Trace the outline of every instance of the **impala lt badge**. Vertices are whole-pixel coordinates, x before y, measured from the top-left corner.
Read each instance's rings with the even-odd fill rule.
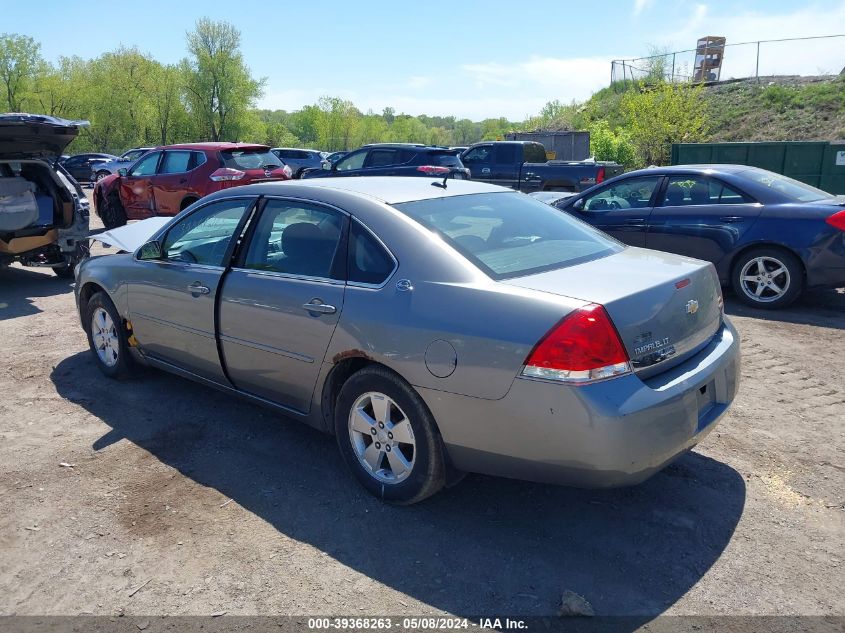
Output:
[[[699,309],[699,305],[698,301],[693,299],[686,303],[686,313],[692,315],[696,313]]]

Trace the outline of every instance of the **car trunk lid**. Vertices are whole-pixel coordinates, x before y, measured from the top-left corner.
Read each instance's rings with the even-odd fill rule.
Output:
[[[722,297],[717,275],[712,265],[700,260],[638,248],[627,248],[618,253],[573,266],[508,280],[503,283],[533,290],[552,293],[603,305],[617,330],[629,356],[634,370],[643,377],[649,377],[675,366],[704,347],[719,329],[722,319]]]
[[[58,158],[64,150],[78,135],[80,127],[89,125],[88,121],[72,121],[49,116],[18,113],[0,114],[0,158],[38,158],[43,159]]]

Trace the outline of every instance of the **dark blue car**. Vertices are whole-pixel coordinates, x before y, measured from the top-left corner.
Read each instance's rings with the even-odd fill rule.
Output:
[[[303,172],[302,178],[350,176],[413,176],[466,179],[470,178],[470,172],[462,163],[457,150],[442,147],[405,143],[384,143],[364,146],[348,153],[335,163],[327,163],[324,169],[314,169]]]
[[[689,165],[645,169],[624,174],[569,198],[555,202],[555,206],[580,218],[615,237],[626,244],[690,256],[713,262],[723,284],[732,286],[740,299],[750,305],[762,308],[779,308],[791,304],[806,288],[845,287],[845,196],[835,196],[790,178],[757,168],[739,165]]]

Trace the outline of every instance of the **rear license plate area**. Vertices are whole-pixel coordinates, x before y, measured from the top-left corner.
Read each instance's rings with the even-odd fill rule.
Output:
[[[699,431],[709,424],[714,418],[711,413],[716,404],[716,396],[715,379],[703,385],[696,390],[697,405],[698,413],[698,429]]]

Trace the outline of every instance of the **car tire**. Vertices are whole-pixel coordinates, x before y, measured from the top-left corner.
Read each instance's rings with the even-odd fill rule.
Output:
[[[54,274],[58,277],[62,279],[74,279],[74,266],[70,265],[63,265],[61,266],[56,266],[52,267]]]
[[[782,249],[770,247],[761,247],[752,249],[742,254],[733,265],[731,280],[734,291],[738,298],[747,305],[763,309],[776,309],[788,306],[801,294],[804,284],[803,268],[799,259],[794,255]]]
[[[107,376],[114,379],[123,379],[128,377],[132,374],[134,367],[134,362],[130,355],[127,331],[113,303],[105,292],[97,292],[89,300],[84,309],[83,321],[92,354],[99,369]]]
[[[389,503],[404,505],[416,503],[438,492],[446,482],[445,450],[435,420],[420,396],[402,379],[385,368],[373,366],[358,371],[345,382],[337,398],[334,414],[336,438],[342,457],[357,479],[371,494]]]
[[[100,215],[106,229],[113,229],[127,224],[127,216],[124,208],[117,193],[113,191],[106,200]]]

